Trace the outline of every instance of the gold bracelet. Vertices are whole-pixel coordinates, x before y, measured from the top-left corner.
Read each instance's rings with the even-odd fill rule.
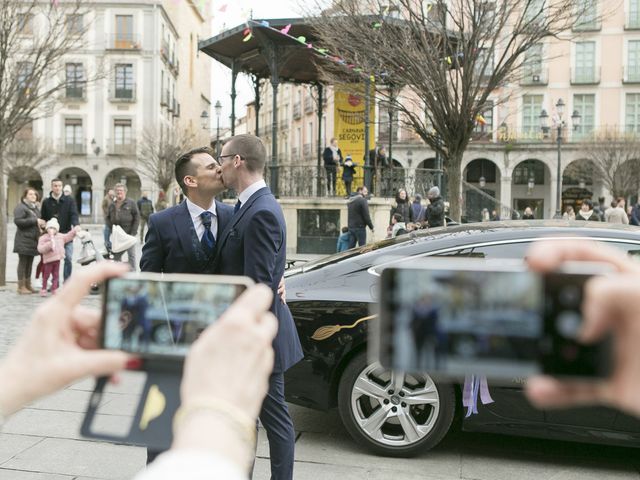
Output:
[[[223,400],[211,398],[191,400],[188,404],[180,406],[174,415],[173,424],[174,435],[180,426],[188,416],[199,411],[208,411],[219,415],[235,428],[246,443],[252,447],[256,444],[257,438],[257,430],[256,421],[248,415],[229,402]]]

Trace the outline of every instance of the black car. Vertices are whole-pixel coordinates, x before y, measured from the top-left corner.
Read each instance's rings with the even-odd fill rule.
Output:
[[[462,429],[470,431],[480,431],[629,446],[640,446],[640,421],[611,409],[598,407],[551,411],[538,410],[531,406],[523,395],[524,378],[513,378],[511,385],[498,387],[488,384],[488,392],[479,385],[477,389],[483,392],[470,407],[462,407],[463,385],[435,382],[430,376],[393,373],[366,361],[367,330],[375,318],[369,309],[378,299],[378,276],[383,264],[390,256],[412,258],[431,256],[523,259],[532,242],[551,237],[572,241],[578,238],[590,238],[613,246],[632,255],[640,254],[640,228],[591,222],[541,221],[507,221],[476,224],[468,224],[411,233],[336,254],[288,271],[286,276],[288,304],[293,314],[305,355],[304,359],[286,373],[287,401],[316,409],[326,410],[337,406],[345,427],[355,440],[377,453],[392,456],[409,456],[433,447],[445,436],[456,416],[462,419]]]

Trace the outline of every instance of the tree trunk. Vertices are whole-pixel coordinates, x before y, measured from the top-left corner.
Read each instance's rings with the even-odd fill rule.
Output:
[[[446,163],[447,185],[447,198],[443,199],[449,202],[449,217],[456,222],[461,222],[462,206],[462,198],[461,165],[463,152],[450,151]]]
[[[7,203],[6,194],[6,177],[2,172],[4,172],[5,165],[4,148],[0,147],[0,287],[6,285],[6,275],[7,243],[7,216],[6,207]]]

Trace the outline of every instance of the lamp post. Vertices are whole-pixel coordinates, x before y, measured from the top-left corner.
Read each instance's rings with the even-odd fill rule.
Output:
[[[562,138],[565,125],[563,118],[565,104],[563,100],[559,99],[555,106],[557,115],[557,137],[556,141],[557,145],[557,175],[556,186],[557,190],[556,195],[556,212],[554,218],[558,219],[562,219],[562,186],[561,163]],[[550,128],[548,123],[549,119],[547,112],[543,109],[539,115],[541,130],[545,135],[549,132]],[[580,124],[581,117],[578,111],[574,110],[571,117],[574,130],[578,128]]]
[[[216,130],[216,159],[220,153],[220,147],[219,143],[220,137],[220,117],[222,109],[222,106],[219,100],[215,102],[214,109],[216,116],[217,121]]]

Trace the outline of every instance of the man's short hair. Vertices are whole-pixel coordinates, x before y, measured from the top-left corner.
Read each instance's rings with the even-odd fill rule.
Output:
[[[358,186],[356,190],[356,192],[361,194],[363,190],[364,186]]]
[[[57,178],[55,178],[51,180],[51,184],[55,183],[56,182],[64,183],[63,182],[60,178],[55,177]]]
[[[174,171],[176,180],[180,188],[185,195],[187,195],[187,188],[184,182],[184,177],[188,175],[195,175],[196,171],[196,166],[191,161],[193,157],[198,154],[207,154],[213,156],[213,151],[208,147],[198,147],[200,148],[193,149],[181,155],[176,161]]]
[[[589,200],[588,198],[583,200],[583,204],[586,204],[591,210],[593,207],[593,203],[590,198]]]
[[[399,213],[394,213],[393,215],[393,219],[395,219],[397,223],[404,222],[404,216]]]
[[[349,228],[345,226],[346,227],[342,227],[341,231],[342,233],[346,233],[349,232]]]
[[[113,188],[115,190],[119,188],[125,189],[124,190],[126,193],[128,190],[125,184],[121,183],[116,183]]]
[[[239,155],[243,158],[247,169],[252,173],[259,172],[263,172],[266,164],[266,149],[262,141],[259,137],[249,134],[242,134],[231,137],[225,144],[229,146],[230,154]]]

